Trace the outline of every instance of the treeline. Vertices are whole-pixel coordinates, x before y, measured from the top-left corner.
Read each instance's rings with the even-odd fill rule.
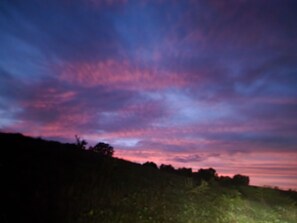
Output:
[[[76,143],[75,145],[78,149],[92,151],[97,153],[98,154],[106,156],[112,157],[114,153],[114,148],[110,145],[106,143],[102,142],[97,143],[95,146],[91,146],[87,147],[88,142],[86,140],[82,139],[78,136],[76,134],[75,139],[76,137]]]
[[[156,163],[148,161],[142,165],[151,168],[158,169],[165,172],[176,174],[182,176],[189,177],[193,178],[199,185],[203,181],[209,182],[213,181],[217,181],[220,185],[225,186],[234,186],[249,185],[250,180],[248,176],[243,175],[239,174],[234,175],[232,178],[228,176],[219,176],[215,169],[211,168],[205,169],[200,169],[196,172],[192,172],[192,168],[179,168],[175,169],[172,165],[168,164],[161,164],[159,168]],[[114,152],[114,148],[108,144],[101,142],[97,143],[94,147],[87,148],[86,145],[88,144],[85,140],[81,140],[77,135],[76,137],[76,146],[81,149],[93,151],[101,155],[112,156]]]
[[[18,144],[25,149],[27,147],[33,148],[37,148],[50,149],[55,148],[61,152],[80,151],[83,150],[91,152],[92,153],[81,153],[75,154],[79,156],[86,155],[96,158],[93,154],[96,154],[105,157],[112,157],[114,153],[114,148],[110,145],[106,143],[102,142],[97,143],[96,145],[87,147],[88,142],[75,135],[76,141],[74,144],[67,143],[65,144],[53,141],[50,141],[39,138],[35,138],[24,136],[21,134],[14,134],[0,133],[0,137],[4,143],[7,139],[7,145],[12,141],[14,142],[14,146],[18,146]],[[203,181],[210,182],[215,181],[224,186],[232,186],[249,185],[250,180],[248,176],[237,174],[232,177],[226,176],[219,176],[216,170],[212,168],[204,169],[200,169],[197,171],[192,171],[192,168],[175,168],[169,164],[162,164],[158,167],[156,163],[148,161],[141,165],[150,168],[157,169],[161,171],[178,175],[193,178],[198,185]]]
[[[187,177],[191,177],[192,178],[199,184],[203,181],[210,182],[215,181],[219,183],[220,185],[225,186],[234,186],[249,185],[250,180],[248,176],[237,174],[232,177],[226,176],[219,176],[216,170],[212,168],[204,169],[200,168],[197,172],[192,171],[192,168],[175,168],[171,165],[165,164],[161,164],[159,168],[156,163],[147,161],[142,165],[149,168],[159,169],[161,171]]]

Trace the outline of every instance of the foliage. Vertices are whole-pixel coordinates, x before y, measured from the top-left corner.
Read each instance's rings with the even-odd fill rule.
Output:
[[[217,174],[215,169],[211,168],[207,168],[209,169],[199,169],[197,173],[194,174],[194,176],[195,178],[200,180],[209,181],[213,180],[217,178]]]
[[[235,185],[249,185],[249,177],[247,176],[242,175],[238,174],[234,175],[232,179],[232,183]]]
[[[75,135],[76,141],[76,145],[78,149],[85,150],[86,149],[86,145],[88,144],[86,140],[83,139],[83,141],[79,136]]]
[[[187,168],[183,167],[184,168],[179,168],[176,170],[177,174],[182,175],[180,176],[192,177],[192,173],[193,175],[192,170],[191,168]]]
[[[220,184],[220,185],[225,186],[231,186],[233,183],[232,178],[228,176],[219,176],[221,177],[217,177],[219,178],[217,179]]]
[[[97,143],[94,147],[90,147],[90,150],[95,152],[101,155],[112,157],[114,152],[114,148],[108,144],[106,143],[101,142]]]
[[[160,166],[160,170],[163,171],[170,173],[175,173],[176,171],[175,169],[172,165],[168,164],[170,165],[165,164],[161,164]]]
[[[154,169],[158,169],[158,167],[156,163],[152,162],[148,162],[150,161],[143,163],[143,166],[149,167]]]

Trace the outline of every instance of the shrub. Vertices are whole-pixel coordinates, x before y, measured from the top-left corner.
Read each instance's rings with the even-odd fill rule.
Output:
[[[108,144],[106,143],[101,142],[97,143],[94,147],[90,147],[90,150],[95,152],[101,155],[112,157],[114,152],[114,148]]]

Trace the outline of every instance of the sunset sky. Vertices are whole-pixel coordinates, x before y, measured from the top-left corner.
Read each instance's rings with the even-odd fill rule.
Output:
[[[0,130],[6,132],[19,132],[28,135],[74,143],[76,134],[87,140],[91,145],[102,140],[115,147],[115,156],[141,163],[148,161],[169,164],[179,167],[205,168],[214,167],[220,175],[233,175],[238,173],[250,176],[252,185],[266,185],[297,189],[297,1],[292,0],[81,0],[0,0]]]

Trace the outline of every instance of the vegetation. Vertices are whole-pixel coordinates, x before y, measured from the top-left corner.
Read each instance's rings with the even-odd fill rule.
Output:
[[[86,145],[88,144],[86,140],[82,140],[79,136],[75,135],[76,141],[76,145],[78,149],[86,149]]]
[[[291,190],[285,191],[275,189],[247,186],[247,176],[219,177],[214,169],[201,170],[193,173],[190,169],[175,169],[165,165],[159,169],[151,163],[142,165],[100,154],[91,150],[81,149],[75,144],[65,144],[26,137],[19,134],[6,134],[0,133],[0,144],[5,146],[1,146],[0,167],[1,181],[1,196],[0,223],[21,222],[106,223],[160,223],[274,223],[297,223],[297,193]]]
[[[150,161],[146,162],[142,165],[150,168],[158,169],[158,167],[156,163],[152,162],[148,162]]]
[[[114,151],[113,147],[108,144],[101,142],[100,142],[93,147],[90,147],[90,150],[95,152],[101,155],[108,156],[110,157],[113,156]]]

